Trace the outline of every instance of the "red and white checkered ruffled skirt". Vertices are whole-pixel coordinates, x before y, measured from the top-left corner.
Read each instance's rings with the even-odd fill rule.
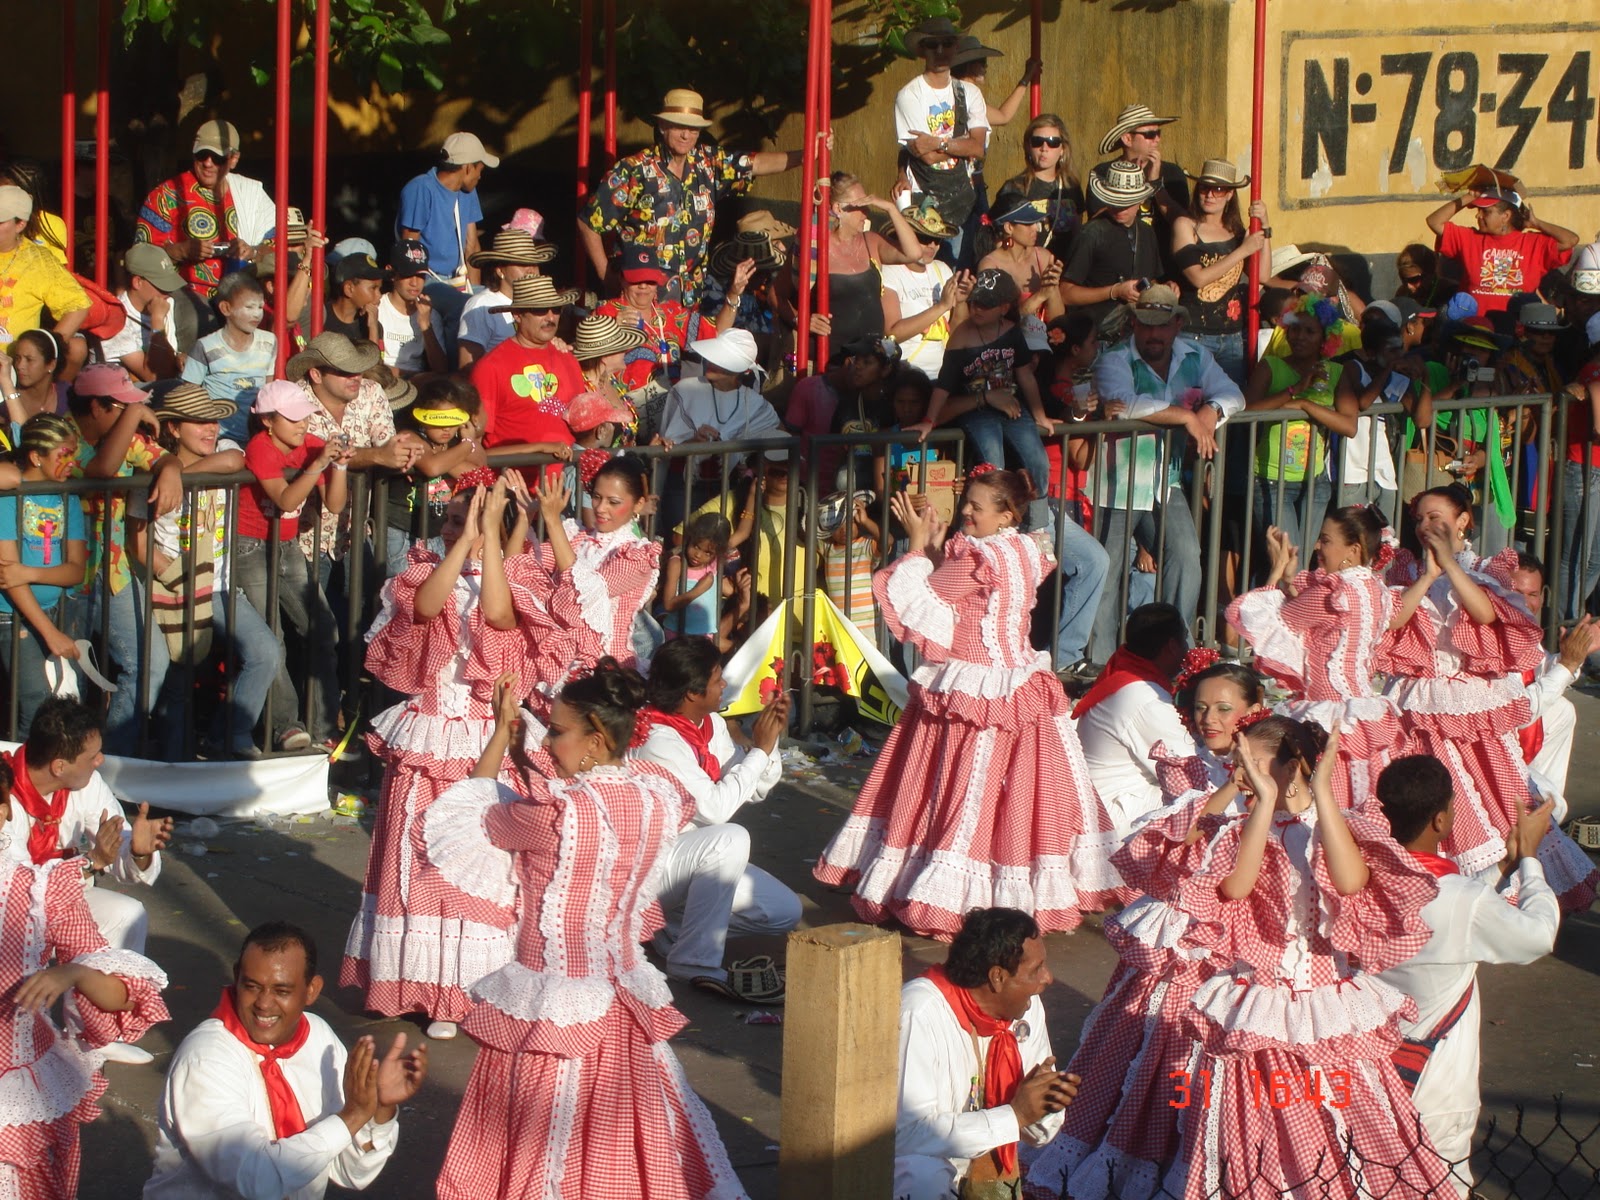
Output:
[[[614,1005],[605,1019],[605,1033],[592,1055],[574,1059],[534,1053],[509,1054],[481,1046],[464,1095],[438,1184],[438,1200],[744,1200],[745,1195],[705,1106],[689,1088],[680,1064],[665,1042],[652,1043],[621,1005]]]

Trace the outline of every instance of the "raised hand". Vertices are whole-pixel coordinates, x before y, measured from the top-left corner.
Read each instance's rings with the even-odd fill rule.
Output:
[[[907,533],[908,547],[911,552],[918,552],[928,544],[928,524],[923,515],[915,506],[909,493],[897,492],[891,497],[890,506],[893,514]]]
[[[562,478],[541,477],[535,494],[541,511],[547,522],[560,520],[562,515],[571,499],[571,490],[564,485]]]
[[[97,868],[107,868],[117,861],[121,851],[121,836],[125,820],[120,813],[114,815],[103,809],[90,856]]]
[[[131,826],[130,851],[137,858],[148,858],[165,847],[169,843],[173,827],[172,817],[156,819],[149,818],[149,803],[141,803]]]
[[[410,1100],[416,1095],[426,1078],[428,1053],[426,1044],[422,1044],[408,1054],[404,1052],[408,1040],[406,1034],[399,1032],[376,1068],[376,1097],[378,1106],[396,1107]]]

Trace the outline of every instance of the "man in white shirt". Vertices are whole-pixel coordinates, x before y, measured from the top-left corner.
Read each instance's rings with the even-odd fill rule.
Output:
[[[1149,752],[1157,742],[1164,743],[1168,752],[1181,757],[1198,753],[1174,706],[1170,683],[1181,666],[1189,645],[1188,627],[1176,609],[1162,602],[1137,608],[1128,618],[1125,644],[1110,659],[1094,685],[1074,709],[1078,735],[1097,796],[1121,837],[1129,835],[1140,817],[1162,804],[1162,793]]]
[[[425,371],[444,373],[447,365],[443,346],[434,327],[433,303],[424,290],[429,274],[427,252],[419,240],[402,240],[393,247],[389,262],[391,289],[381,296],[378,305],[379,346],[383,361],[405,379]]]
[[[14,848],[21,848],[35,865],[78,854],[84,862],[86,899],[99,930],[110,946],[145,954],[149,920],[143,904],[130,896],[94,885],[97,874],[105,874],[118,883],[153,885],[161,870],[160,850],[169,842],[172,818],[152,820],[144,803],[130,825],[124,821],[122,806],[96,770],[104,762],[100,717],[77,699],[53,696],[39,705],[25,742],[7,756],[14,776],[11,816],[4,829]],[[115,1042],[104,1048],[110,1061],[134,1064],[150,1062],[151,1054],[133,1046]],[[69,1002],[68,1024],[75,1023]]]
[[[961,262],[963,229],[975,206],[976,194],[971,175],[971,163],[985,156],[990,124],[982,91],[969,81],[952,79],[951,66],[960,32],[946,17],[925,20],[906,34],[907,50],[924,58],[924,71],[901,88],[895,102],[896,139],[903,148],[903,160],[915,203],[930,197],[944,221],[956,231],[940,252],[951,263]]]
[[[1461,1197],[1469,1195],[1471,1140],[1478,1121],[1480,1004],[1475,981],[1478,963],[1530,963],[1552,951],[1560,920],[1559,908],[1536,856],[1536,848],[1550,827],[1552,800],[1521,817],[1509,836],[1500,890],[1480,879],[1462,875],[1437,852],[1452,825],[1452,782],[1447,768],[1431,756],[1413,755],[1394,760],[1379,776],[1375,791],[1396,840],[1439,880],[1439,893],[1420,914],[1433,933],[1416,957],[1378,976],[1416,1002],[1417,1019],[1400,1023],[1405,1040],[1393,1057],[1438,1155],[1453,1167],[1452,1182]]]
[[[302,929],[284,922],[269,922],[250,931],[216,1010],[181,1042],[168,1069],[160,1101],[154,1172],[142,1193],[149,1200],[319,1200],[330,1183],[360,1191],[373,1183],[398,1144],[397,1108],[415,1096],[427,1075],[427,1046],[405,1053],[406,1036],[400,1033],[381,1059],[370,1036],[359,1038],[349,1055],[324,1020],[305,1011],[322,992],[314,941]]]
[[[751,373],[764,374],[758,366],[759,351],[753,335],[736,327],[712,338],[693,341],[689,348],[700,356],[706,373],[702,379],[684,378],[672,387],[664,404],[661,435],[672,443],[727,441],[788,436],[778,413],[762,394],[744,381]]]
[[[900,1074],[893,1197],[897,1200],[948,1200],[969,1175],[973,1181],[1018,1180],[1017,1144],[1043,1145],[1061,1129],[1063,1111],[1077,1093],[1078,1076],[1056,1072],[1040,993],[1052,982],[1039,929],[1030,915],[1011,908],[972,909],[951,944],[945,964],[902,986],[900,1021]]]
[[[146,243],[137,243],[124,254],[123,263],[129,277],[127,287],[117,295],[127,314],[124,328],[101,344],[105,362],[120,362],[137,381],[144,382],[177,377],[181,371],[174,299],[187,285],[170,256],[162,248]]]
[[[1094,366],[1094,382],[1107,418],[1122,418],[1183,429],[1203,460],[1215,457],[1215,430],[1244,406],[1243,393],[1204,346],[1179,336],[1188,315],[1174,288],[1160,283],[1145,290],[1129,308],[1131,336],[1101,353]],[[1099,510],[1099,536],[1109,555],[1108,577],[1114,580],[1126,575],[1130,528],[1161,562],[1160,598],[1176,607],[1191,625],[1196,617],[1202,580],[1199,541],[1181,481],[1184,441],[1153,435],[1109,436],[1100,442],[1094,501]],[[1089,651],[1097,662],[1115,646],[1122,589],[1109,586],[1102,594]],[[1157,479],[1163,457],[1167,467],[1164,479]]]
[[[784,935],[798,924],[802,910],[798,896],[768,872],[749,864],[749,830],[731,821],[743,805],[763,801],[782,775],[777,743],[787,721],[788,694],[781,691],[756,720],[751,741],[719,714],[724,692],[720,650],[709,638],[681,637],[665,644],[652,659],[642,726],[649,730],[642,744],[628,755],[632,760],[654,764],[673,777],[695,803],[688,825],[672,843],[660,864],[659,899],[667,924],[653,944],[666,961],[666,974],[722,996],[747,1003],[781,1004],[784,991],[775,974],[748,960],[722,967],[728,935]]]
[[[1527,765],[1547,794],[1553,794],[1556,801],[1555,821],[1560,824],[1566,817],[1565,793],[1576,722],[1576,709],[1563,693],[1580,677],[1587,657],[1600,650],[1600,626],[1587,614],[1563,635],[1558,654],[1546,653],[1539,668],[1514,674],[1511,680],[1519,685],[1530,704],[1531,720],[1519,733]],[[1546,572],[1541,559],[1518,551],[1518,566],[1511,574],[1512,589],[1523,597],[1534,620],[1541,620]]]

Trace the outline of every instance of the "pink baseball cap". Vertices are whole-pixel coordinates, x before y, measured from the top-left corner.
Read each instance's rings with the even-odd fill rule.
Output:
[[[297,384],[286,380],[276,380],[268,383],[259,390],[252,411],[259,414],[275,413],[291,421],[300,421],[310,416],[315,411],[316,406],[311,396]]]
[[[147,403],[150,395],[138,388],[124,366],[116,363],[99,363],[86,366],[81,370],[73,384],[73,388],[78,396],[102,398],[124,404]]]
[[[599,392],[586,392],[573,399],[566,415],[567,426],[575,433],[583,433],[597,428],[605,422],[626,423],[629,419],[629,413],[615,407]]]

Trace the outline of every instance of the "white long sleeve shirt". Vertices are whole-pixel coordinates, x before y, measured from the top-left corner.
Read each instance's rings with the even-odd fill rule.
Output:
[[[964,1177],[971,1159],[1000,1146],[1022,1141],[1041,1146],[1057,1134],[1065,1118],[1061,1111],[1023,1129],[1009,1104],[981,1109],[983,1066],[991,1039],[978,1038],[978,1058],[974,1057],[973,1036],[962,1028],[943,993],[929,980],[917,977],[902,987],[899,1029],[900,1075],[896,1140],[895,1197],[910,1196],[915,1200],[934,1194],[919,1189],[931,1177],[928,1160],[944,1160],[952,1184]],[[1017,1031],[1023,1075],[1052,1055],[1042,1002],[1035,995]]]
[[[1104,808],[1111,816],[1121,837],[1127,837],[1140,817],[1161,805],[1163,798],[1149,751],[1158,742],[1164,742],[1168,750],[1179,757],[1197,753],[1192,737],[1182,723],[1168,692],[1146,681],[1135,681],[1109,694],[1078,721],[1077,730],[1089,774]]]
[[[704,425],[717,430],[719,440],[728,441],[787,436],[776,410],[758,391],[744,385],[727,392],[716,391],[705,379],[683,379],[671,389],[664,403],[661,433],[664,438],[678,444],[701,441],[697,431]]]
[[[752,746],[748,751],[737,746],[727,731],[727,721],[719,714],[712,714],[709,749],[721,766],[721,778],[715,781],[701,768],[690,745],[679,733],[667,726],[655,725],[641,746],[629,752],[629,758],[655,763],[670,772],[695,801],[691,824],[701,827],[728,822],[743,804],[762,801],[781,777],[781,758]]]
[[[271,1111],[257,1056],[215,1019],[204,1020],[179,1046],[168,1070],[160,1102],[154,1172],[142,1194],[150,1200],[321,1200],[330,1182],[359,1191],[373,1183],[397,1145],[398,1117],[384,1124],[368,1123],[354,1138],[340,1116],[346,1050],[323,1019],[306,1012],[311,1031],[304,1047],[279,1064],[308,1125],[301,1134],[275,1140]]]
[[[125,816],[124,810],[100,774],[96,771],[85,788],[70,793],[58,830],[58,845],[64,849],[80,849],[94,840],[102,822],[102,816]],[[149,867],[140,868],[134,860],[131,850],[131,823],[125,820],[122,833],[120,854],[107,873],[115,882],[153,884],[160,874],[161,859],[160,852],[153,854]],[[34,821],[21,804],[13,802],[10,807],[11,816],[6,828],[14,847],[25,846]]]

